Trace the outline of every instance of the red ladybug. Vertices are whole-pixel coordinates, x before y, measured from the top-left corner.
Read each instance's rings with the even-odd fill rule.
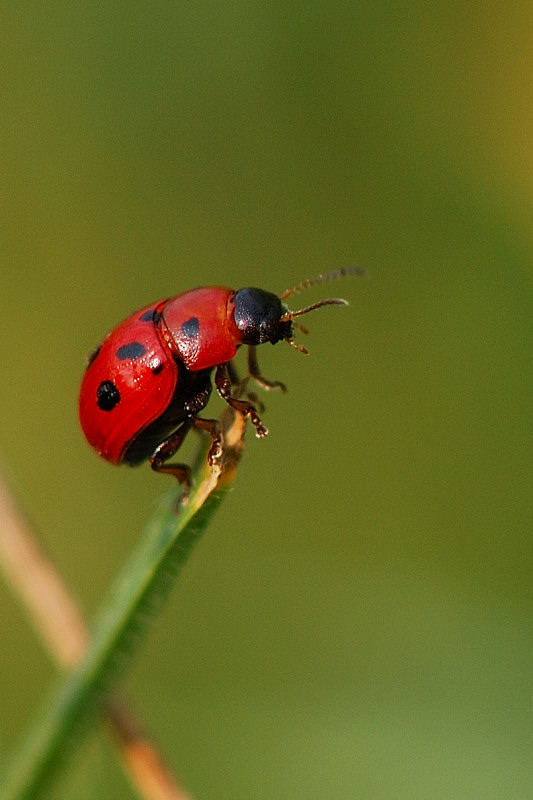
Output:
[[[301,328],[293,319],[325,305],[346,305],[343,299],[326,299],[298,311],[290,311],[282,302],[285,298],[311,285],[361,270],[346,268],[304,282],[279,296],[257,288],[233,289],[213,286],[193,289],[175,297],[157,302],[138,311],[112,330],[90,357],[80,390],[79,415],[82,428],[89,443],[102,457],[114,464],[136,465],[148,459],[154,470],[173,475],[188,487],[190,483],[190,468],[183,464],[167,463],[180,447],[192,426],[208,431],[213,440],[209,455],[209,464],[215,463],[222,453],[222,438],[216,421],[200,418],[199,414],[207,404],[212,388],[212,373],[215,369],[214,382],[219,395],[234,409],[250,419],[259,438],[267,434],[253,403],[239,399],[248,379],[239,384],[231,361],[242,344],[248,345],[248,374],[263,388],[286,389],[281,383],[264,379],[259,370],[255,353],[256,345],[284,340],[304,353],[308,351],[292,339],[294,325]]]

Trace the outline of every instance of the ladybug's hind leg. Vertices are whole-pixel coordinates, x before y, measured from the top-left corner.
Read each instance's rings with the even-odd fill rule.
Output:
[[[219,394],[232,408],[240,413],[245,417],[249,417],[255,428],[257,438],[261,438],[267,435],[268,430],[262,423],[254,405],[245,401],[238,399],[231,394],[232,386],[225,364],[221,364],[216,368],[215,377],[215,385]]]
[[[157,472],[174,476],[180,484],[184,484],[186,494],[189,490],[191,485],[191,470],[189,466],[181,463],[177,464],[166,463],[177,451],[181,446],[188,432],[192,426],[192,420],[187,419],[179,428],[160,444],[157,447],[150,458],[150,463],[153,470]]]
[[[208,432],[212,438],[212,444],[208,454],[208,464],[213,467],[221,458],[223,451],[222,438],[217,421],[193,417],[186,420],[181,426],[156,448],[150,459],[152,469],[161,473],[173,475],[179,482],[185,484],[185,494],[189,491],[191,484],[191,468],[185,464],[166,463],[180,448],[188,432],[193,426]]]

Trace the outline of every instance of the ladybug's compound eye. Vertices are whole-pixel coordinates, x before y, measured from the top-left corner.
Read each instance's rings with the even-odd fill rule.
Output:
[[[110,411],[120,402],[120,392],[114,383],[108,380],[106,380],[99,384],[96,394],[97,398],[97,404],[100,409],[104,411]]]
[[[257,288],[243,288],[236,292],[233,299],[235,324],[241,333],[242,344],[257,345],[269,341],[273,344],[292,335],[292,324],[290,320],[280,321],[287,310],[277,295]]]

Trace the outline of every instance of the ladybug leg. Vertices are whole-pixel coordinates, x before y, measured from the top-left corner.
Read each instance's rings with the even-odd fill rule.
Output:
[[[181,446],[188,432],[192,426],[193,420],[187,419],[181,426],[156,448],[150,459],[150,463],[153,470],[157,472],[172,475],[181,483],[185,485],[185,495],[189,491],[191,484],[191,470],[189,466],[184,464],[170,464],[166,463],[177,451]]]
[[[213,466],[219,462],[223,453],[223,441],[219,426],[216,420],[198,418],[194,418],[193,425],[202,430],[207,431],[212,438],[212,444],[208,454],[208,460],[209,466]]]
[[[241,380],[233,361],[229,361],[226,366],[227,370],[227,374],[232,386],[237,387],[240,389],[243,383]]]
[[[247,402],[238,399],[232,396],[231,391],[231,382],[227,372],[226,365],[222,364],[216,368],[215,377],[215,385],[219,394],[228,404],[232,408],[240,413],[245,417],[249,417],[255,428],[257,438],[261,438],[267,435],[268,431],[261,421],[254,406]]]
[[[266,409],[262,401],[256,393],[248,391],[247,388],[250,377],[248,374],[244,379],[241,380],[232,360],[226,364],[228,376],[232,386],[236,389],[236,397],[239,398],[244,395],[250,402],[258,408],[261,413]]]
[[[256,355],[256,346],[250,345],[248,348],[248,368],[249,376],[253,378],[257,384],[266,390],[276,389],[286,393],[287,390],[285,384],[279,381],[272,381],[264,378],[261,374]]]
[[[156,448],[150,459],[151,468],[157,472],[174,476],[180,484],[184,484],[184,492],[180,502],[186,502],[186,498],[191,486],[191,467],[185,464],[172,464],[166,463],[177,451],[181,446],[188,432],[193,426],[209,433],[213,441],[208,454],[208,464],[212,467],[219,461],[223,453],[222,437],[216,420],[202,419],[194,417],[186,420],[177,431],[172,434]]]

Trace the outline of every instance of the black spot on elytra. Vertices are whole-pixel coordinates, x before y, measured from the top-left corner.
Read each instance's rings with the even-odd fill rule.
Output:
[[[152,322],[157,325],[161,317],[161,313],[154,309],[150,309],[140,316],[140,320],[147,322]]]
[[[98,386],[96,394],[97,398],[97,404],[100,409],[104,411],[110,411],[121,401],[120,393],[116,386],[112,381],[108,380],[104,381]]]
[[[196,339],[199,334],[200,325],[198,317],[192,317],[181,325],[181,333],[185,338],[192,339]]]
[[[87,362],[87,368],[90,367],[97,357],[101,349],[102,345],[101,343],[97,348],[96,347],[88,357]]]
[[[164,367],[164,362],[160,362],[152,366],[152,373],[153,375],[157,375],[161,373]]]
[[[120,346],[116,352],[117,357],[121,360],[136,359],[142,356],[146,351],[146,347],[139,342],[135,341],[126,345]]]

